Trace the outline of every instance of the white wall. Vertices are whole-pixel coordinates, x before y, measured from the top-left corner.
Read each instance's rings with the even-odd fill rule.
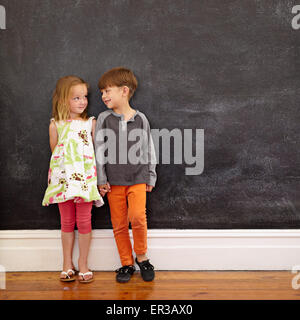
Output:
[[[150,229],[148,233],[148,255],[157,270],[291,270],[293,266],[300,265],[300,230],[218,230],[170,230]],[[0,265],[4,266],[6,271],[60,271],[62,266],[62,253],[60,235],[60,230],[6,230],[0,232]],[[112,230],[93,230],[93,235],[89,258],[89,266],[93,271],[115,270],[120,264]],[[77,268],[78,250],[77,231],[74,252],[74,263]]]

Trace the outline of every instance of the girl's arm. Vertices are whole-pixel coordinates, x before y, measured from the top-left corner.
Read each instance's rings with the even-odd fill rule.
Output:
[[[93,119],[92,126],[92,135],[93,143],[96,143],[93,141],[95,141],[94,137],[95,133],[95,129],[97,121],[96,119]]]
[[[53,154],[53,151],[57,144],[58,140],[58,135],[56,126],[54,121],[51,121],[50,125],[49,126],[49,138],[51,151]]]

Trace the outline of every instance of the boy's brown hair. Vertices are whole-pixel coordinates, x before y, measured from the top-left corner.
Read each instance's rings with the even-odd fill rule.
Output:
[[[102,90],[106,88],[111,86],[115,86],[119,87],[126,86],[129,88],[129,93],[128,100],[130,100],[134,93],[137,87],[138,83],[136,78],[131,70],[123,67],[116,67],[104,73],[99,80],[98,86],[100,90]]]

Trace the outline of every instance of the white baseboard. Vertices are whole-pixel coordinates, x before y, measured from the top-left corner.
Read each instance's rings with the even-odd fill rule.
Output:
[[[300,230],[291,229],[287,230],[259,229],[235,230],[171,230],[149,229],[148,234],[148,255],[157,270],[291,270],[295,266],[300,266]],[[0,232],[0,265],[4,267],[6,271],[60,271],[62,266],[62,254],[60,230],[6,230]],[[89,257],[89,267],[96,271],[110,271],[120,267],[120,263],[114,239],[112,230],[97,230],[92,231],[92,240]],[[78,250],[78,236],[77,231],[74,249],[74,263],[77,268]]]

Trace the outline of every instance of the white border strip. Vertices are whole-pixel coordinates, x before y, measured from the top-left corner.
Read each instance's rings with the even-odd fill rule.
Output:
[[[202,230],[150,229],[148,233],[148,255],[157,270],[292,270],[293,266],[300,265],[300,230],[296,229],[283,230],[267,229]],[[62,269],[62,254],[60,234],[60,230],[5,230],[0,232],[0,265],[4,266],[6,271],[57,271]],[[89,265],[92,270],[114,270],[120,266],[119,258],[111,229],[98,229],[93,231],[92,241],[89,258]],[[77,231],[74,250],[74,263],[77,268],[78,252],[78,236]]]

